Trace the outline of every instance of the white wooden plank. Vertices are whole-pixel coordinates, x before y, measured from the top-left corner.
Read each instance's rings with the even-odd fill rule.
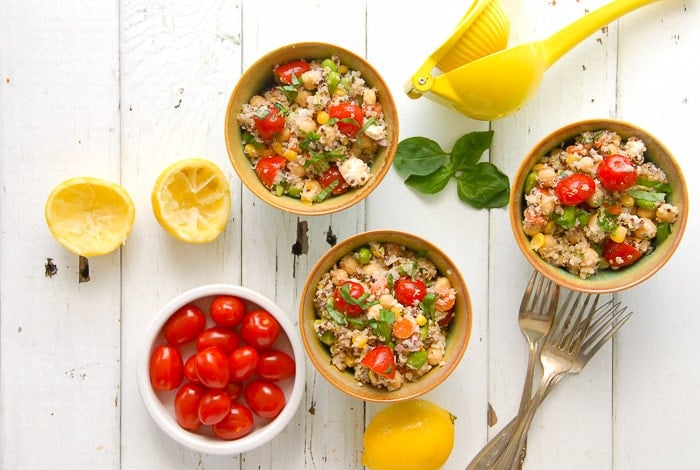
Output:
[[[675,156],[686,177],[691,207],[685,239],[670,262],[654,277],[620,296],[638,312],[621,333],[616,345],[615,382],[615,467],[620,469],[651,468],[691,468],[697,465],[697,443],[700,437],[696,423],[700,417],[700,405],[694,398],[700,394],[700,374],[695,363],[700,322],[695,308],[700,304],[700,295],[694,285],[698,257],[693,237],[699,230],[694,204],[697,200],[697,188],[693,185],[700,175],[694,137],[700,100],[697,84],[700,80],[700,65],[696,59],[700,44],[696,26],[700,23],[700,7],[692,2],[661,2],[621,24],[621,31],[618,110],[620,117],[643,127],[661,139]]]
[[[305,218],[283,213],[265,205],[245,189],[242,196],[243,212],[243,226],[260,225],[261,231],[247,229],[243,238],[243,282],[277,300],[296,322],[300,294],[308,273],[317,260],[330,246],[327,240],[329,234],[339,241],[362,230],[364,226],[364,202],[337,215]],[[335,391],[316,371],[307,360],[308,381],[305,400],[290,427],[267,446],[243,455],[243,462],[251,468],[353,468],[359,462],[364,413],[364,403]],[[296,42],[316,41],[334,44],[365,56],[365,2],[354,2],[343,4],[342,20],[338,20],[338,4],[334,2],[298,1],[293,4],[296,20],[290,22],[289,3],[276,0],[245,2],[243,9],[243,67],[250,65],[262,55],[279,47]],[[293,255],[292,247],[297,241],[297,234],[305,232],[308,251],[298,256]],[[303,17],[303,23],[296,22]]]
[[[516,114],[493,123],[496,138],[491,158],[513,178],[524,156],[538,141],[557,128],[577,120],[609,116],[614,109],[616,78],[615,72],[617,25],[612,23],[608,28],[595,33],[564,56],[547,71],[536,95]],[[603,357],[588,366],[581,376],[567,378],[538,411],[529,434],[526,468],[610,468],[612,446],[609,348],[598,353]],[[490,292],[491,306],[489,325],[489,400],[499,421],[489,432],[491,438],[514,416],[518,409],[527,357],[527,345],[517,325],[517,314],[521,296],[531,269],[514,242],[507,211],[492,211],[490,246]],[[505,3],[507,10],[520,21],[512,23],[511,45],[543,39],[606,2],[602,1],[520,3],[510,1]]]
[[[455,447],[444,469],[462,469],[480,446],[484,430],[486,390],[482,377],[486,375],[487,354],[485,338],[488,316],[488,232],[483,229],[488,223],[488,211],[474,209],[459,200],[455,182],[451,182],[440,194],[429,196],[419,194],[404,184],[400,175],[393,168],[378,189],[367,199],[367,226],[373,229],[386,228],[406,231],[428,239],[442,249],[457,264],[468,285],[473,309],[473,319],[471,339],[464,357],[451,377],[435,390],[424,397],[451,411],[457,418],[455,425]],[[487,130],[488,124],[471,120],[446,107],[424,98],[412,100],[404,93],[404,86],[432,52],[446,40],[469,5],[456,2],[441,4],[439,8],[426,8],[424,2],[406,1],[401,4],[402,13],[398,13],[395,3],[376,1],[370,3],[368,14],[370,35],[368,39],[369,57],[389,84],[399,110],[401,140],[413,136],[424,136],[437,142],[448,151],[457,139],[468,131]],[[381,404],[368,407],[368,420],[381,409]]]
[[[240,67],[240,1],[158,3],[134,1],[121,4],[122,150],[122,175],[137,204],[137,218],[134,233],[124,253],[122,340],[122,468],[187,468],[197,465],[209,468],[229,468],[239,457],[218,457],[195,453],[181,447],[159,430],[140,401],[135,380],[135,370],[145,330],[158,309],[174,296],[194,286],[216,282],[241,283],[240,239],[241,235],[240,188],[227,156],[223,134],[225,107]],[[193,245],[175,240],[158,225],[152,213],[150,194],[157,177],[171,162],[190,157],[201,157],[214,161],[231,179],[234,211],[225,232],[214,242],[204,245]]]
[[[90,261],[92,281],[78,285],[78,257],[69,253],[53,240],[43,220],[44,203],[52,187],[70,176],[92,175],[119,182],[118,41],[117,4],[108,4],[92,8],[32,1],[19,4],[2,0],[0,20],[0,174],[2,178],[1,216],[0,335],[0,468],[37,468],[54,467],[117,468],[119,464],[119,379],[120,251]],[[52,258],[58,272],[51,278],[43,275],[47,258]]]

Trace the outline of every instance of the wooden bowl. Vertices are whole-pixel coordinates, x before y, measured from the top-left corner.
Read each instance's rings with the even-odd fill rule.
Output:
[[[375,402],[394,402],[417,397],[426,393],[435,388],[451,375],[457,366],[465,353],[470,337],[472,321],[472,311],[469,293],[466,284],[457,267],[439,248],[427,241],[409,233],[387,230],[378,230],[357,234],[337,244],[322,256],[310,272],[301,295],[299,318],[302,341],[312,363],[322,376],[336,388],[358,399]],[[455,303],[455,314],[447,333],[447,345],[444,360],[444,365],[436,367],[414,382],[406,382],[395,392],[365,384],[361,385],[353,376],[351,371],[341,371],[332,364],[329,349],[319,338],[314,328],[314,321],[318,318],[313,300],[317,285],[323,275],[343,256],[369,243],[370,242],[387,242],[405,246],[426,255],[437,267],[438,271],[449,279],[457,291],[457,299]]]
[[[648,279],[665,265],[680,243],[687,223],[688,211],[688,201],[687,188],[682,171],[670,151],[655,136],[633,124],[613,119],[594,119],[572,123],[554,131],[539,142],[526,155],[514,178],[510,199],[510,216],[511,226],[518,246],[527,259],[539,272],[559,285],[575,291],[594,293],[612,293],[633,287]],[[525,204],[523,190],[527,176],[537,161],[551,150],[572,139],[584,131],[610,130],[616,132],[624,139],[635,136],[643,140],[647,148],[645,159],[654,163],[665,172],[673,190],[666,200],[679,208],[678,220],[673,224],[670,236],[656,247],[653,252],[645,255],[632,265],[615,270],[605,269],[585,279],[562,268],[551,265],[530,248],[530,240],[523,230],[522,218]]]
[[[313,216],[335,213],[350,207],[366,198],[380,183],[391,167],[398,143],[399,126],[397,109],[389,88],[375,68],[364,59],[352,52],[331,44],[312,42],[289,44],[272,51],[263,56],[247,69],[239,80],[230,97],[225,118],[225,131],[226,145],[230,160],[240,179],[253,194],[268,204],[280,210],[299,215]],[[277,196],[261,183],[256,174],[249,158],[244,154],[241,130],[236,118],[243,106],[250,98],[273,85],[273,66],[294,60],[303,59],[309,60],[329,58],[334,55],[338,56],[341,62],[351,69],[360,71],[368,86],[377,88],[377,100],[382,106],[387,126],[387,146],[380,149],[371,166],[372,179],[363,186],[352,189],[344,194],[328,198],[321,202],[306,205],[299,199],[287,196]]]

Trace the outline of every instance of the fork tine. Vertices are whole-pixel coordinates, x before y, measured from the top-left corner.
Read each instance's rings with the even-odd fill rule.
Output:
[[[627,306],[621,306],[621,302],[613,302],[612,300],[601,306],[600,310],[605,310],[601,316],[597,318],[595,324],[590,326],[589,333],[585,342],[582,347],[583,354],[590,356],[594,355],[618,330],[630,317],[633,312],[627,310]]]
[[[535,284],[539,277],[539,271],[534,270],[530,278],[523,295],[521,302],[520,311],[531,308],[533,301],[537,299],[532,294]]]
[[[595,312],[599,296],[598,294],[593,296],[580,292],[571,291],[568,294],[561,309],[561,314],[558,314],[559,319],[554,328],[555,332],[551,337],[557,343],[559,348],[569,350],[572,345],[586,332],[593,313]],[[594,303],[589,307],[592,298]]]

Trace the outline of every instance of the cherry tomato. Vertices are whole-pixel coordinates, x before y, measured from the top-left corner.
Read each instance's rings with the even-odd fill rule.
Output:
[[[184,367],[184,376],[189,382],[196,383],[200,383],[196,373],[195,362],[195,355],[191,355],[185,362]]]
[[[209,347],[195,354],[195,366],[196,374],[200,382],[208,387],[221,389],[225,387],[229,382],[229,374],[227,356],[222,350],[216,347]]]
[[[240,340],[236,332],[231,328],[220,326],[216,326],[203,330],[197,337],[196,347],[199,352],[209,347],[214,346],[220,348],[224,353],[229,354],[238,347]]]
[[[380,375],[393,380],[396,370],[395,358],[393,352],[388,346],[381,345],[372,349],[361,359],[360,364],[374,371]]]
[[[347,101],[331,106],[328,110],[330,118],[337,120],[337,125],[340,132],[350,137],[355,137],[357,133],[362,127],[364,120],[362,109],[355,103]]]
[[[221,439],[232,440],[240,438],[246,435],[252,430],[254,423],[254,419],[252,413],[245,405],[238,403],[232,403],[228,412],[222,421],[215,424],[212,427],[213,434]]]
[[[273,345],[279,336],[280,326],[277,320],[267,311],[260,309],[249,311],[243,318],[240,329],[241,338],[248,344],[258,349],[266,349]]]
[[[163,333],[166,340],[170,345],[177,346],[186,343],[192,340],[204,329],[206,322],[206,317],[195,305],[187,305],[182,307],[169,317],[163,328]]]
[[[202,424],[208,425],[212,425],[217,423],[224,419],[228,413],[231,405],[231,400],[229,395],[224,390],[210,389],[204,392],[199,403],[198,410],[198,417]]]
[[[606,157],[598,166],[597,175],[603,187],[610,191],[623,191],[636,184],[637,178],[637,174],[636,169],[632,161],[626,156],[615,154]]]
[[[174,408],[177,422],[182,428],[190,430],[197,430],[202,424],[198,415],[198,410],[201,399],[204,394],[204,389],[199,385],[191,383],[185,383],[178,391],[174,400]]]
[[[331,191],[333,195],[339,195],[344,193],[349,190],[349,185],[343,177],[336,165],[332,164],[326,171],[319,176],[319,181],[322,187],[325,188],[337,181],[337,185]]]
[[[270,349],[261,352],[259,358],[256,369],[257,375],[263,379],[269,380],[275,382],[283,380],[294,375],[296,367],[294,359],[284,352],[279,350]]]
[[[253,412],[262,418],[271,419],[277,416],[286,404],[286,398],[282,389],[274,383],[263,380],[253,380],[244,387],[243,394],[246,402]]]
[[[234,296],[227,296],[223,295],[215,298],[210,307],[210,316],[215,323],[222,326],[234,327],[239,325],[246,310],[245,304],[242,299]]]
[[[271,155],[263,158],[259,160],[255,167],[256,174],[260,180],[266,187],[271,188],[277,183],[276,179],[279,172],[286,167],[288,160],[284,157],[277,155]]]
[[[255,372],[259,358],[259,354],[257,350],[250,346],[241,346],[233,351],[228,358],[228,363],[230,380],[243,381],[251,377]]]
[[[400,277],[394,284],[394,291],[396,299],[404,306],[410,306],[422,301],[426,297],[427,289],[425,283],[419,279],[415,280],[408,277]]]
[[[284,129],[286,121],[285,117],[280,114],[280,110],[273,105],[269,105],[267,109],[259,110],[253,118],[255,128],[262,139],[269,140],[273,138],[278,133]]]
[[[343,282],[335,288],[333,299],[335,309],[352,317],[360,315],[363,311],[362,306],[347,299],[348,294],[350,298],[358,300],[365,294],[365,289],[363,285],[355,281],[348,280]]]
[[[155,348],[150,359],[150,378],[153,389],[159,391],[172,390],[179,387],[182,382],[184,374],[184,369],[183,360],[180,351],[175,347],[166,345],[162,345]]]
[[[618,268],[630,265],[637,261],[642,256],[642,252],[635,247],[625,242],[617,243],[609,239],[604,244],[602,256],[612,268]]]
[[[579,173],[574,173],[564,178],[557,183],[555,191],[562,205],[571,206],[581,204],[594,194],[596,186],[595,180],[590,176]]]
[[[292,61],[279,65],[274,68],[274,72],[277,76],[280,82],[288,85],[293,83],[293,77],[300,79],[303,73],[310,70],[310,64],[302,60],[295,61]]]
[[[232,402],[236,400],[242,396],[243,387],[243,383],[239,381],[231,381],[223,390],[228,394],[232,401]]]

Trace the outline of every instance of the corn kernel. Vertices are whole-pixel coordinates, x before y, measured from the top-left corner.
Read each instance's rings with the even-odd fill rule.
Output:
[[[322,188],[320,182],[316,180],[310,180],[305,183],[300,196],[301,202],[309,204],[313,202],[314,198],[321,192]]]
[[[390,308],[391,312],[392,312],[397,315],[402,315],[403,312],[402,312],[401,308],[395,306]]]
[[[633,197],[627,194],[624,194],[621,198],[621,202],[622,206],[629,208],[633,207],[635,205],[635,201]]]
[[[351,356],[349,355],[344,358],[344,361],[347,367],[354,367],[356,364],[355,359]]]
[[[368,340],[367,336],[363,335],[359,335],[352,338],[352,347],[355,348],[364,348],[367,344]]]
[[[545,243],[545,239],[544,234],[540,233],[537,233],[532,237],[530,241],[530,245],[531,249],[536,250],[538,250],[543,247]]]
[[[290,149],[286,149],[282,154],[283,158],[284,157],[289,161],[291,161],[295,160],[298,154],[296,151]]]
[[[621,243],[624,242],[627,235],[627,228],[622,226],[618,226],[615,230],[610,236],[611,240],[617,243]]]
[[[272,144],[272,148],[277,155],[281,155],[283,154],[285,150],[283,146],[279,142],[275,142]]]
[[[338,71],[340,74],[344,74],[348,72],[348,66],[344,64],[340,64],[338,67]]]
[[[567,153],[566,157],[566,161],[567,165],[571,166],[574,162],[578,160],[578,156],[572,153]]]
[[[544,229],[544,233],[547,234],[551,234],[553,233],[556,226],[556,224],[553,220],[549,220],[545,225]]]
[[[423,314],[419,314],[416,318],[415,320],[417,325],[419,326],[423,326],[427,323],[427,319],[426,318]]]
[[[333,92],[333,96],[336,97],[341,97],[346,95],[346,91],[340,88],[338,88]]]
[[[637,207],[636,215],[640,217],[648,218],[653,220],[655,216],[656,211],[650,209],[646,209],[639,207]]]
[[[249,143],[244,146],[244,151],[246,155],[250,158],[255,158],[257,153],[256,149],[254,145],[250,143]]]
[[[545,165],[541,163],[537,163],[539,164],[535,164],[532,168],[532,171],[536,172],[542,169]]]
[[[317,114],[316,119],[318,123],[318,124],[322,125],[327,123],[330,118],[329,113],[325,111],[319,111]]]

